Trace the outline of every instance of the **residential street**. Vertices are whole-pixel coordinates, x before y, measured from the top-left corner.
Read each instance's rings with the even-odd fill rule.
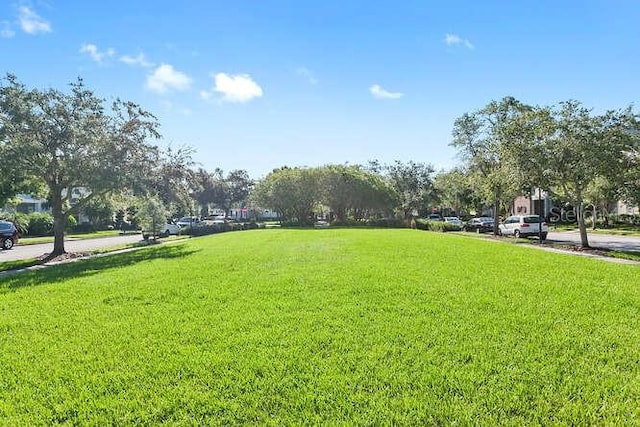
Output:
[[[588,233],[588,237],[590,246],[614,250],[627,251],[640,251],[640,237],[596,234]],[[547,240],[559,243],[567,243],[580,244],[580,235],[578,231],[560,232],[549,231]]]
[[[127,234],[127,235],[80,240],[65,240],[65,249],[69,252],[75,252],[88,251],[106,247],[136,242],[142,240],[142,234]],[[0,262],[36,258],[52,251],[53,247],[53,243],[49,243],[33,245],[21,245],[19,241],[12,250],[0,250]]]

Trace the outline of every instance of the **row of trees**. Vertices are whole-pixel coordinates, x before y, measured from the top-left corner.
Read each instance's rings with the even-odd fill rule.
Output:
[[[0,85],[0,157],[4,161],[0,178],[0,206],[19,191],[47,196],[54,218],[54,255],[64,252],[64,231],[68,217],[81,211],[96,218],[131,205],[129,198],[133,196],[146,203],[132,203],[154,218],[193,214],[206,215],[210,206],[226,211],[233,207],[250,203],[277,211],[284,220],[304,223],[311,220],[314,210],[320,205],[329,207],[338,221],[354,218],[395,215],[408,220],[414,214],[425,215],[432,206],[448,205],[458,212],[463,210],[481,212],[484,206],[493,204],[495,215],[508,210],[508,206],[515,197],[535,187],[543,188],[573,205],[580,214],[586,203],[596,204],[615,198],[640,204],[640,134],[637,115],[629,108],[596,115],[573,100],[553,106],[530,106],[510,97],[491,102],[479,110],[464,114],[454,122],[452,145],[459,150],[463,163],[460,167],[438,173],[427,163],[397,162],[383,165],[376,161],[363,166],[331,165],[315,168],[279,168],[256,184],[244,170],[231,171],[195,169],[193,150],[187,147],[162,150],[153,143],[160,138],[158,119],[134,103],[117,99],[109,105],[84,86],[82,79],[70,85],[69,91],[28,89],[12,75],[7,75]],[[588,246],[583,214],[578,216],[583,245]],[[79,195],[73,191],[79,188],[86,190]]]
[[[429,165],[412,162],[405,163],[397,162],[387,165],[381,165],[377,162],[371,162],[368,166],[354,165],[330,165],[313,168],[294,168],[284,167],[273,171],[257,184],[251,198],[252,203],[258,206],[268,206],[275,210],[283,220],[303,224],[313,221],[313,213],[326,206],[333,213],[335,222],[343,223],[349,218],[357,219],[394,216],[398,214],[406,220],[419,211],[423,213],[433,200],[433,168]]]
[[[453,146],[457,148],[464,162],[462,168],[450,171],[437,182],[447,189],[448,194],[470,203],[494,205],[496,215],[518,195],[528,192],[533,188],[542,188],[575,208],[583,247],[588,247],[584,210],[587,204],[597,206],[605,201],[622,199],[640,205],[640,126],[637,115],[629,108],[596,114],[575,101],[568,101],[550,106],[529,106],[509,96],[499,101],[495,101],[476,111],[464,114],[455,121],[453,132]]]

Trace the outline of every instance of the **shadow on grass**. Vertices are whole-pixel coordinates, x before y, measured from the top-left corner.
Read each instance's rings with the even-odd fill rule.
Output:
[[[5,278],[0,277],[0,294],[26,287],[59,282],[73,278],[84,277],[104,272],[109,270],[128,266],[153,259],[172,259],[184,257],[197,252],[197,250],[187,249],[183,243],[164,246],[152,246],[148,248],[124,253],[85,259],[80,259],[76,261],[11,275]]]

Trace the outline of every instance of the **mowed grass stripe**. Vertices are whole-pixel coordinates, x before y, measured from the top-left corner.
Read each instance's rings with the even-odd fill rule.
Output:
[[[259,230],[216,235],[11,277],[0,282],[0,419],[4,424],[209,422],[220,423],[451,423],[626,423],[639,421],[640,381],[640,268],[455,236],[406,230],[322,230]]]

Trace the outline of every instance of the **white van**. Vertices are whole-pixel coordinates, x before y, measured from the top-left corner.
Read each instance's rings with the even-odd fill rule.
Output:
[[[499,226],[499,233],[502,235],[513,236],[517,238],[524,237],[539,236],[540,225],[542,228],[541,236],[543,240],[547,238],[548,230],[547,223],[537,215],[517,215],[515,216],[511,216],[505,219]]]

